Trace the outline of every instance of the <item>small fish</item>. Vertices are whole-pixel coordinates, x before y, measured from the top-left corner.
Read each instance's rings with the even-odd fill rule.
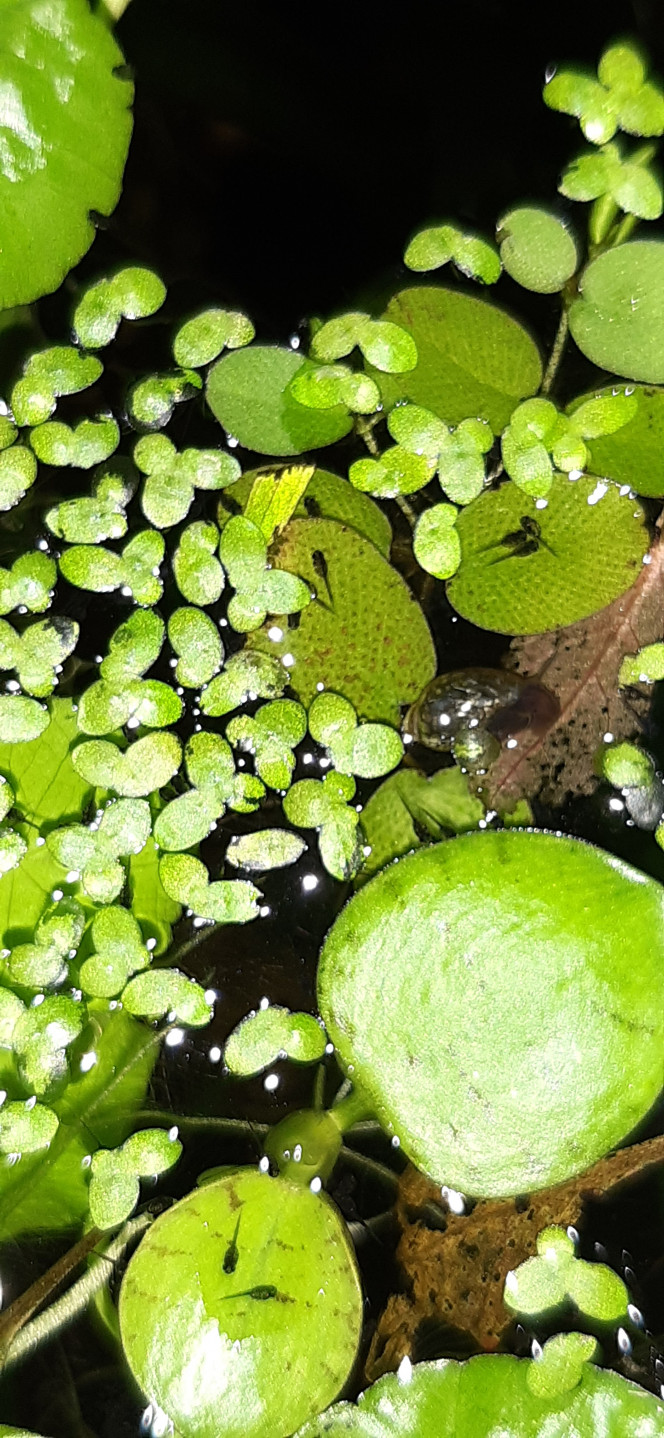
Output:
[[[237,1242],[241,1218],[241,1211],[240,1211],[232,1238],[227,1247],[222,1264],[223,1272],[230,1275],[235,1271],[238,1262],[239,1252]]]
[[[264,1301],[278,1297],[278,1291],[275,1285],[268,1284],[257,1285],[250,1289],[222,1296],[226,1299],[236,1299],[244,1297],[248,1297],[260,1301]]]

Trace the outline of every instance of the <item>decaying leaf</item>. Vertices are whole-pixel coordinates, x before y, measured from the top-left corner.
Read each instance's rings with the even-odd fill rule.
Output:
[[[517,638],[512,642],[508,665],[522,674],[536,677],[559,698],[560,715],[543,734],[525,734],[523,742],[503,751],[483,783],[482,800],[501,810],[511,807],[519,798],[541,794],[547,803],[560,804],[568,793],[583,794],[591,792],[598,780],[593,760],[606,732],[619,742],[639,734],[653,690],[642,686],[620,689],[618,677],[623,656],[661,638],[664,632],[664,543],[657,541],[650,550],[649,559],[633,587],[603,610],[587,619],[551,633]]]
[[[585,1202],[605,1193],[664,1159],[664,1136],[658,1136],[605,1157],[579,1177],[534,1194],[528,1199],[480,1202],[468,1213],[448,1212],[441,1200],[441,1189],[410,1165],[399,1180],[396,1209],[402,1232],[396,1255],[405,1280],[403,1291],[390,1296],[378,1321],[365,1366],[365,1379],[371,1383],[383,1373],[397,1369],[403,1358],[411,1355],[421,1326],[433,1323],[449,1326],[462,1335],[474,1351],[495,1351],[514,1318],[502,1303],[506,1274],[535,1253],[537,1234],[550,1225],[577,1225]]]

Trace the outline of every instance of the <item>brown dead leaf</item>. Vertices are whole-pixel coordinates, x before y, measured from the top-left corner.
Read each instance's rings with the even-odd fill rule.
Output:
[[[540,794],[548,804],[561,804],[567,794],[589,794],[597,782],[593,759],[605,733],[610,731],[618,742],[632,738],[639,732],[649,704],[650,691],[617,687],[621,659],[664,636],[664,541],[656,541],[639,578],[629,591],[597,614],[557,631],[513,640],[507,666],[523,674],[536,677],[559,698],[560,715],[544,734],[526,733],[514,749],[505,748],[483,782],[482,799],[501,811],[511,809],[518,799]]]
[[[439,1188],[412,1166],[400,1176],[396,1211],[403,1230],[396,1255],[404,1276],[407,1291],[390,1296],[374,1333],[365,1369],[366,1380],[371,1383],[384,1372],[395,1370],[403,1358],[411,1355],[419,1326],[428,1319],[444,1323],[462,1332],[477,1351],[495,1351],[514,1318],[503,1305],[503,1290],[507,1273],[535,1253],[537,1233],[549,1225],[576,1226],[586,1200],[599,1197],[664,1159],[664,1135],[621,1150],[597,1163],[583,1175],[519,1201],[490,1201],[478,1203],[469,1214],[457,1215],[442,1209]]]

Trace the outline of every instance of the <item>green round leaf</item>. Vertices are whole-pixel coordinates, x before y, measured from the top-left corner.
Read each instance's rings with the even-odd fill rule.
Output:
[[[664,988],[664,909],[661,886],[601,851],[571,839],[515,830],[469,834],[402,859],[374,878],[352,899],[327,936],[318,971],[319,1009],[340,1058],[388,1131],[397,1135],[407,1155],[435,1180],[476,1196],[513,1195],[560,1182],[586,1168],[620,1142],[646,1113],[662,1086],[664,1017],[658,995]]]
[[[26,743],[39,738],[48,727],[50,720],[48,710],[33,699],[13,694],[0,696],[0,730],[5,744]]]
[[[45,10],[40,0],[11,0],[3,6],[3,30],[0,50],[6,94],[2,168],[0,179],[0,308],[26,304],[55,289],[90,246],[95,235],[90,211],[109,214],[117,203],[131,130],[132,83],[116,74],[124,59],[102,15],[93,14],[85,0],[62,0],[56,12]]]
[[[429,628],[421,610],[402,579],[370,543],[353,530],[331,520],[292,520],[271,551],[274,563],[301,576],[318,597],[303,610],[298,628],[289,630],[286,623],[268,626],[250,637],[249,647],[286,660],[292,689],[307,708],[316,695],[318,683],[348,699],[362,717],[398,724],[401,705],[413,701],[437,669]],[[321,575],[319,555],[325,559],[325,579]]]
[[[510,482],[495,492],[486,492],[458,513],[457,528],[461,543],[461,566],[448,585],[448,596],[455,609],[480,627],[508,634],[537,633],[567,625],[596,612],[628,589],[639,576],[649,540],[639,504],[620,494],[616,486],[587,477],[574,481],[560,475],[555,476],[545,507],[539,510],[533,500]],[[524,518],[540,527],[537,548],[504,543],[506,536],[518,536]]]
[[[174,611],[168,622],[168,638],[175,652],[179,657],[175,670],[177,682],[186,687],[198,687],[209,682],[221,667],[224,651],[217,626],[203,610],[195,607],[182,607]]]
[[[172,1012],[174,1019],[194,1027],[202,1027],[210,1022],[211,1010],[203,989],[177,970],[152,968],[139,974],[129,982],[122,995],[123,1008],[136,1016],[144,1016],[154,1020]]]
[[[6,511],[14,507],[22,498],[34,482],[37,474],[37,461],[32,451],[20,444],[0,452],[0,511]]]
[[[406,399],[433,412],[448,424],[458,424],[469,416],[485,419],[497,434],[505,427],[518,400],[538,391],[542,375],[540,356],[533,340],[521,325],[488,301],[438,287],[415,287],[401,292],[392,298],[385,316],[410,331],[417,345],[418,364],[411,372],[401,376],[386,376],[372,370],[386,406],[391,409],[397,401]]]
[[[660,1438],[664,1431],[664,1415],[660,1399],[614,1372],[599,1369],[586,1362],[595,1340],[579,1335],[560,1335],[552,1341],[560,1349],[559,1338],[576,1340],[576,1352],[582,1362],[576,1364],[576,1386],[566,1388],[560,1362],[553,1392],[531,1379],[542,1365],[542,1360],[518,1359],[509,1355],[481,1355],[463,1363],[443,1359],[386,1375],[364,1392],[358,1404],[340,1403],[302,1427],[296,1438],[387,1438],[473,1438],[557,1438],[566,1435],[572,1438]]]
[[[317,1062],[325,1052],[326,1035],[319,1021],[311,1015],[303,1013],[292,1013],[287,1009],[273,1004],[259,1009],[241,1022],[228,1038],[224,1051],[224,1060],[231,1073],[241,1077],[259,1073],[281,1056],[303,1063]]]
[[[574,400],[568,407],[568,412],[572,418],[579,407],[599,395],[603,397],[623,396],[632,397],[636,403],[636,411],[633,418],[614,432],[587,440],[589,456],[588,467],[591,472],[614,480],[620,484],[628,484],[640,495],[658,497],[664,496],[664,390],[643,386],[626,385],[618,387],[612,386]]]
[[[140,267],[128,267],[109,278],[103,278],[87,290],[77,304],[73,318],[74,331],[79,343],[87,348],[95,349],[109,344],[116,334],[121,318],[135,319],[144,318],[153,314],[160,308],[166,298],[166,289],[163,283],[153,271]]]
[[[306,849],[306,843],[297,835],[287,830],[269,829],[254,832],[232,838],[226,853],[226,861],[236,868],[241,868],[250,872],[261,872],[272,869],[285,867],[295,863]]]
[[[570,307],[569,320],[572,336],[583,353],[597,365],[616,374],[654,384],[664,381],[664,241],[646,240],[627,243],[605,251],[589,264],[581,277],[579,298]]]
[[[286,1180],[244,1169],[196,1190],[155,1221],[130,1262],[120,1294],[120,1323],[123,1347],[132,1372],[146,1396],[165,1411],[185,1438],[257,1438],[284,1438],[336,1396],[353,1366],[362,1320],[362,1299],[354,1256],[339,1215],[327,1198]]]
[[[79,744],[72,753],[72,761],[77,772],[95,786],[113,789],[116,793],[128,797],[144,796],[164,786],[178,770],[181,758],[181,743],[174,734],[161,732],[148,735],[131,744],[124,753],[115,744],[105,740],[90,740]]]
[[[173,353],[177,363],[187,367],[201,367],[212,362],[221,352],[223,348],[236,349],[250,343],[254,337],[255,331],[251,321],[241,313],[219,309],[210,309],[185,322],[176,333],[173,343]]]
[[[619,788],[630,787],[646,787],[651,784],[654,774],[654,765],[649,756],[633,744],[627,742],[607,746],[602,755],[602,772],[610,783]]]
[[[559,291],[577,268],[578,256],[576,243],[570,231],[558,217],[539,207],[525,206],[510,211],[498,222],[497,235],[502,263],[508,274],[518,283],[528,290],[547,294]]]
[[[459,538],[455,525],[458,512],[453,505],[439,504],[423,512],[416,524],[413,539],[413,551],[418,562],[424,570],[440,579],[448,579],[458,569],[461,556],[461,550]]]
[[[175,798],[163,808],[157,816],[154,826],[154,835],[155,841],[161,849],[174,852],[188,849],[201,842],[207,837],[215,821],[223,810],[223,801],[216,802],[213,795],[194,789]]]
[[[245,448],[272,455],[292,455],[331,444],[349,432],[353,421],[341,404],[330,410],[313,410],[297,403],[290,393],[289,387],[294,375],[310,362],[292,350],[266,346],[253,346],[227,354],[213,368],[208,376],[207,397],[213,413],[229,434],[239,441]]]

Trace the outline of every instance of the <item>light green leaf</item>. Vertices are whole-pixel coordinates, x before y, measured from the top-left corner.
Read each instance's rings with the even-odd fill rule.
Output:
[[[267,544],[271,543],[275,530],[282,528],[293,515],[315,472],[315,465],[290,465],[274,473],[264,474],[258,473],[253,480],[245,508],[245,518],[259,528]]]
[[[30,430],[30,444],[38,459],[47,464],[61,467],[69,465],[87,469],[107,459],[118,446],[120,435],[116,421],[109,417],[96,420],[82,420],[73,428],[61,422],[49,421]]]
[[[0,826],[0,878],[10,871],[16,868],[27,851],[27,844],[20,834],[5,826]]]
[[[651,758],[635,745],[626,742],[607,746],[602,754],[602,769],[604,775],[610,783],[619,788],[646,787],[652,783],[654,768]]]
[[[312,700],[308,713],[308,725],[310,734],[315,741],[328,746],[332,744],[336,738],[355,729],[357,725],[357,716],[353,705],[341,695],[325,691]]]
[[[6,1154],[15,1153],[20,1155],[33,1153],[50,1146],[58,1127],[58,1118],[52,1110],[41,1104],[30,1105],[29,1103],[17,1102],[6,1103],[0,1111],[0,1152]]]
[[[544,509],[537,509],[534,502],[513,484],[485,493],[458,514],[457,525],[462,551],[461,566],[448,585],[448,598],[458,612],[483,628],[511,634],[536,633],[566,625],[595,612],[629,589],[640,573],[648,537],[641,508],[610,483],[605,486],[590,477],[574,481],[556,475]],[[538,529],[523,530],[524,515]],[[602,566],[597,565],[597,553],[602,552]],[[520,528],[525,542],[519,545]]]
[[[231,455],[220,450],[206,450],[188,449],[180,453],[164,434],[153,434],[142,437],[134,446],[134,460],[140,470],[148,476],[143,487],[141,503],[144,514],[155,526],[161,529],[172,526],[185,518],[193,501],[196,488],[209,489],[221,489],[237,480],[241,472],[238,461]]]
[[[166,425],[171,418],[176,405],[191,399],[202,386],[202,380],[195,370],[188,369],[174,374],[152,375],[135,383],[129,390],[126,403],[129,416],[135,425],[149,430],[158,429]]]
[[[48,419],[55,409],[58,397],[79,392],[95,383],[103,371],[103,366],[94,356],[84,355],[72,346],[57,346],[31,355],[24,366],[23,377],[16,382],[10,394],[10,406],[17,426],[38,425]]]
[[[260,1073],[282,1056],[301,1063],[317,1062],[325,1053],[326,1037],[320,1022],[310,1014],[292,1013],[286,1008],[270,1005],[262,1007],[242,1021],[231,1034],[224,1049],[224,1061],[231,1073],[241,1077]]]
[[[447,832],[457,833],[476,829],[485,812],[482,801],[471,793],[468,778],[458,766],[439,770],[430,777],[407,768],[391,776],[372,794],[361,813],[361,826],[366,843],[362,867],[356,879],[357,884],[363,883],[386,864],[414,849],[421,847],[423,833],[434,839],[444,838]]]
[[[166,297],[166,288],[154,271],[132,265],[119,271],[115,275],[101,279],[86,290],[77,304],[73,316],[73,328],[78,343],[89,349],[101,348],[111,342],[123,317],[132,320],[148,317],[160,308]]]
[[[231,838],[226,854],[226,861],[234,867],[251,872],[260,872],[289,866],[298,861],[307,847],[305,842],[298,836],[287,830],[275,829],[266,829]]]
[[[109,1164],[103,1165],[99,1161],[107,1151],[100,1150],[92,1157],[92,1174],[89,1192],[89,1208],[91,1221],[98,1229],[105,1230],[119,1226],[131,1215],[139,1199],[140,1193],[139,1177],[121,1167],[117,1153],[113,1153]]]
[[[297,696],[307,707],[316,695],[318,682],[347,698],[362,717],[397,724],[402,704],[412,702],[435,672],[436,664],[432,641],[424,615],[401,578],[372,545],[352,529],[330,520],[293,520],[271,550],[274,564],[300,576],[318,597],[303,610],[298,629],[288,630],[286,623],[276,625],[282,636],[277,640],[273,623],[249,638],[250,649],[282,658],[288,657],[289,683]],[[321,578],[320,554],[324,559],[325,579]]]
[[[32,451],[22,445],[16,445],[0,452],[0,511],[8,511],[20,502],[37,477],[37,461]]]
[[[613,386],[572,401],[568,411],[573,422],[578,408],[597,398],[631,402],[636,404],[634,415],[615,432],[605,433],[600,437],[588,437],[589,467],[591,472],[630,486],[640,494],[648,496],[661,496],[664,492],[664,391],[648,387],[627,385],[618,387]]]
[[[121,557],[116,554],[101,547],[82,545],[76,545],[62,553],[59,562],[60,572],[67,581],[76,587],[99,593],[109,592],[119,587],[124,580],[124,571]]]
[[[173,343],[173,354],[178,364],[193,368],[205,366],[215,360],[224,348],[235,349],[243,347],[251,342],[255,335],[254,325],[243,313],[218,309],[211,309],[201,313],[183,324],[176,333]]]
[[[25,1006],[19,998],[6,988],[2,987],[0,991],[0,1048],[11,1048],[14,1029],[19,1018],[25,1010]]]
[[[56,681],[56,673],[73,650],[78,640],[79,626],[73,621],[60,616],[53,616],[45,620],[36,620],[19,636],[6,620],[0,620],[0,669],[16,669],[21,686],[26,692],[39,697],[50,695]]]
[[[192,604],[204,606],[216,603],[224,588],[224,576],[222,568],[215,556],[219,537],[216,525],[206,520],[190,524],[182,533],[176,550],[173,556],[173,570],[178,588],[183,597]]]
[[[165,635],[164,622],[156,611],[149,609],[134,613],[116,629],[109,641],[108,652],[100,667],[102,680],[113,687],[121,688],[130,680],[140,678],[157,660],[161,651]]]
[[[208,918],[220,923],[245,923],[258,916],[257,901],[261,893],[252,883],[245,881],[217,881],[209,884],[207,869],[201,861],[188,854],[164,855],[160,862],[160,877],[166,893],[177,902],[190,908],[194,914],[202,918]]]
[[[38,0],[4,6],[2,64],[12,108],[6,128],[1,187],[3,220],[0,232],[0,307],[4,309],[29,303],[56,288],[91,245],[95,233],[90,213],[110,214],[117,202],[131,130],[132,84],[119,74],[124,59],[106,22],[82,0],[64,0],[56,14],[46,11]]]
[[[416,492],[427,484],[435,471],[435,464],[422,454],[413,454],[397,445],[388,449],[377,459],[360,459],[352,463],[349,469],[349,478],[352,485],[362,492],[371,494],[381,498],[393,498],[399,494],[408,494]]]
[[[95,1062],[84,1071],[80,1070],[51,1105],[61,1124],[50,1148],[22,1159],[19,1165],[0,1169],[0,1229],[5,1239],[25,1233],[71,1231],[80,1226],[88,1213],[89,1175],[85,1160],[100,1144],[111,1146],[121,1143],[133,1126],[133,1115],[144,1101],[148,1079],[157,1053],[159,1038],[120,1009],[109,1013],[107,1002],[93,1008],[96,1033],[93,1054]]]
[[[451,504],[437,504],[422,513],[416,524],[413,537],[413,551],[418,562],[424,570],[440,579],[450,578],[458,569],[461,557],[461,547],[456,525],[458,510]]]
[[[645,646],[634,655],[628,655],[623,659],[619,674],[619,681],[620,686],[634,685],[640,683],[653,683],[664,678],[664,643],[659,643]]]
[[[453,260],[462,273],[487,284],[495,283],[501,274],[501,260],[493,245],[474,235],[465,233],[451,225],[441,225],[428,228],[418,233],[408,246],[404,255],[404,261],[408,268],[418,272],[431,271]]]
[[[20,607],[32,612],[42,612],[49,607],[57,575],[57,569],[54,560],[39,550],[25,552],[18,556],[9,570],[0,569],[0,614],[5,614]]]
[[[180,904],[166,893],[159,875],[159,858],[152,837],[138,854],[130,856],[127,868],[129,897],[133,915],[139,922],[146,939],[155,941],[153,952],[157,957],[167,950],[171,941],[171,931],[181,914]]]
[[[523,206],[510,211],[498,221],[497,234],[502,264],[509,275],[527,290],[548,294],[559,291],[576,270],[579,260],[576,243],[567,226],[554,214],[536,206]]]
[[[122,992],[122,1005],[129,1013],[154,1019],[160,1018],[170,1012],[176,1020],[194,1027],[205,1026],[211,1019],[211,1010],[202,988],[175,969],[151,969],[135,976]]]
[[[139,1388],[171,1416],[178,1430],[201,1434],[243,1432],[243,1438],[261,1438],[262,1434],[293,1433],[301,1423],[324,1408],[340,1390],[353,1367],[362,1323],[362,1294],[353,1252],[340,1216],[328,1199],[284,1177],[274,1178],[247,1167],[199,1188],[156,1220],[131,1259],[122,1286],[119,1309],[122,1345]],[[204,1362],[212,1340],[226,1356],[223,1363]],[[223,1260],[233,1241],[237,1244],[237,1267]],[[193,1391],[183,1383],[183,1372],[200,1374]],[[283,1384],[283,1373],[297,1368],[300,1382]],[[175,1283],[178,1304],[167,1303]]]
[[[417,1364],[406,1375],[401,1371],[384,1376],[362,1394],[357,1406],[347,1402],[338,1403],[302,1428],[296,1438],[385,1438],[440,1438],[440,1434],[472,1434],[472,1438],[523,1438],[552,1438],[556,1433],[586,1438],[638,1438],[645,1431],[659,1438],[664,1430],[660,1399],[614,1372],[596,1368],[586,1361],[595,1340],[582,1335],[564,1334],[552,1338],[552,1355],[543,1368],[552,1378],[553,1393],[537,1392],[542,1360],[518,1359],[508,1354],[478,1356],[462,1363],[447,1359]],[[568,1388],[575,1373],[577,1386]]]
[[[52,699],[43,713],[46,721],[38,736],[25,742],[12,741],[0,710],[0,731],[8,737],[0,746],[0,769],[10,782],[22,817],[28,822],[37,826],[55,821],[65,823],[80,817],[91,796],[91,786],[76,774],[70,756],[70,747],[77,734],[76,710],[70,700]]]
[[[582,353],[602,368],[627,377],[651,383],[661,383],[664,377],[664,243],[656,240],[640,240],[621,245],[600,255],[587,266],[581,278],[579,298],[574,301],[569,312],[570,331]]]
[[[350,526],[375,545],[385,557],[389,557],[392,535],[390,524],[382,510],[367,496],[359,493],[348,481],[324,470],[316,469],[294,514],[295,518],[330,518]],[[251,490],[256,472],[248,472],[234,485],[224,492],[220,498],[217,514],[220,527],[225,526],[231,516],[230,505],[244,505]]]
[[[290,393],[290,384],[296,373],[312,363],[292,350],[266,346],[253,346],[224,356],[213,368],[208,376],[207,397],[213,413],[228,433],[248,449],[275,456],[300,454],[307,450],[326,446],[343,437],[351,429],[352,420],[345,407],[340,405],[331,410],[313,410],[297,403]]]
[[[217,799],[213,791],[201,791],[193,789],[170,801],[158,814],[154,826],[154,838],[160,849],[168,851],[182,851],[197,845],[207,837],[225,807],[223,800]]]
[[[155,791],[167,784],[180,767],[181,743],[174,734],[161,732],[148,735],[131,744],[124,753],[114,744],[106,740],[92,740],[81,743],[73,750],[72,761],[77,773],[94,785],[111,789],[125,797],[139,797]]]
[[[386,315],[411,333],[417,346],[418,364],[408,375],[391,378],[375,373],[386,408],[390,409],[400,400],[408,400],[429,410],[448,424],[458,424],[470,415],[486,420],[497,434],[504,428],[518,400],[537,391],[543,377],[538,349],[526,331],[513,319],[485,300],[437,287],[412,287],[392,297]]]
[[[263,698],[280,698],[289,680],[288,672],[278,658],[249,650],[244,650],[229,657],[222,672],[203,691],[200,702],[201,712],[211,717],[219,717],[243,705],[250,694]]]
[[[85,497],[61,502],[45,513],[45,522],[53,534],[71,543],[96,544],[108,538],[114,539],[121,538],[127,531],[126,507],[136,486],[133,477],[128,475],[124,483],[120,474],[114,475],[102,467],[101,472],[94,481],[92,497]]]
[[[131,1135],[122,1146],[120,1154],[123,1163],[132,1168],[142,1177],[155,1177],[167,1172],[175,1165],[182,1153],[182,1144],[172,1132],[161,1129],[143,1129]]]
[[[200,609],[192,607],[183,607],[174,611],[168,622],[168,637],[174,651],[179,657],[175,670],[177,682],[188,688],[196,688],[209,682],[221,667],[224,656],[224,650],[217,627],[211,618]]]
[[[3,735],[5,744],[14,744],[27,743],[38,738],[47,728],[50,722],[49,713],[45,706],[38,704],[36,700],[17,695],[0,695],[0,731]]]
[[[399,734],[389,726],[367,722],[350,731],[343,731],[329,742],[329,748],[335,768],[342,773],[353,774],[363,778],[376,778],[389,772],[399,764],[403,756],[403,744]]]
[[[547,1340],[538,1360],[529,1368],[527,1378],[530,1391],[537,1397],[543,1399],[557,1399],[576,1388],[582,1379],[586,1366],[598,1353],[598,1342],[591,1336],[575,1332],[558,1334]]]
[[[664,940],[660,885],[611,856],[578,840],[534,832],[488,830],[422,849],[383,870],[358,892],[338,917],[324,945],[318,968],[318,1008],[342,1063],[389,1134],[396,1133],[407,1156],[430,1177],[473,1196],[508,1196],[559,1183],[587,1168],[629,1134],[661,1088],[661,1028],[664,1033],[664,1013],[652,989],[664,988],[660,955]],[[626,1070],[633,1076],[628,1090],[622,1080]]]

